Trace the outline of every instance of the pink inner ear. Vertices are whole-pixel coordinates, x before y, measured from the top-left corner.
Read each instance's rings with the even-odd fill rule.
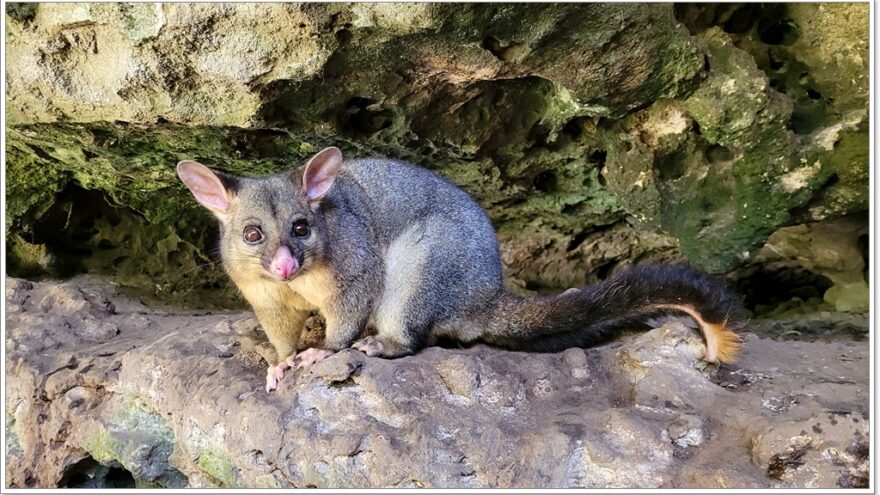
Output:
[[[332,147],[321,151],[310,160],[306,167],[304,174],[304,187],[306,195],[309,199],[314,201],[322,198],[329,190],[332,186],[336,178],[342,163],[342,157],[341,152],[338,148]]]
[[[181,162],[178,167],[178,175],[200,203],[209,208],[224,211],[228,209],[230,205],[228,194],[219,179],[206,167],[195,162]]]
[[[312,176],[308,182],[307,195],[310,199],[318,199],[324,196],[334,182],[335,176],[331,177],[321,176],[320,177]]]

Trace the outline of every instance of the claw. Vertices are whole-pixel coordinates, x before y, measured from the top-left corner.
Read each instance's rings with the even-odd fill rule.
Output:
[[[291,368],[302,370],[330,356],[335,352],[329,350],[310,348],[296,354],[292,354],[283,359],[276,365],[270,365],[267,370],[266,383],[265,389],[268,393],[276,389],[279,381],[282,379],[285,371]]]
[[[285,371],[291,367],[289,363],[293,356],[289,356],[282,360],[276,365],[270,365],[267,369],[266,384],[265,388],[268,393],[277,388],[277,384],[283,377]]]
[[[277,388],[278,380],[274,372],[275,368],[274,366],[270,366],[267,371],[265,390],[268,393]]]
[[[350,346],[354,349],[361,351],[368,357],[372,357],[380,355],[384,348],[384,346],[380,340],[372,336],[369,336],[356,341]]]
[[[298,369],[304,369],[314,364],[323,360],[333,354],[333,351],[326,350],[322,349],[310,348],[299,353],[293,361],[291,366],[294,366]]]

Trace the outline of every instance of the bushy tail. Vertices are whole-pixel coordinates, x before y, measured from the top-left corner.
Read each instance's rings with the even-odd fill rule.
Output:
[[[587,347],[599,344],[613,338],[622,330],[640,330],[649,328],[647,321],[667,315],[688,315],[699,325],[706,340],[707,351],[705,359],[711,362],[733,363],[741,344],[740,338],[733,330],[740,328],[744,321],[738,318],[741,306],[741,299],[728,291],[721,283],[694,269],[679,264],[657,265],[644,264],[636,266],[613,276],[606,280],[583,289],[571,289],[557,296],[524,298],[505,293],[498,298],[487,332],[482,336],[488,343],[512,349],[545,352],[556,352],[572,346]]]

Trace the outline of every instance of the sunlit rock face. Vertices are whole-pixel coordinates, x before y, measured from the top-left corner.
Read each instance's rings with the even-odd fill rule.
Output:
[[[866,5],[601,4],[531,5],[389,4],[7,4],[7,242],[11,273],[24,276],[100,273],[168,302],[230,306],[241,304],[216,262],[216,226],[175,179],[174,166],[180,159],[196,159],[220,169],[248,176],[291,169],[325,145],[339,145],[349,157],[375,155],[407,160],[438,171],[470,192],[487,210],[499,233],[509,287],[521,292],[546,292],[584,285],[637,261],[682,259],[719,275],[754,262],[762,245],[781,227],[866,212],[868,200],[867,66],[868,10]]]

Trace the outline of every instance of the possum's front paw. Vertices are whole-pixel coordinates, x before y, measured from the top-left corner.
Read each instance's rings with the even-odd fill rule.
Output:
[[[292,367],[293,365],[298,369],[304,369],[320,361],[333,354],[333,351],[314,348],[309,348],[299,353],[293,361],[288,361]]]
[[[270,365],[267,370],[266,383],[265,389],[267,393],[277,388],[278,381],[282,379],[285,370],[289,369],[289,366],[286,360],[282,360],[278,365]]]

